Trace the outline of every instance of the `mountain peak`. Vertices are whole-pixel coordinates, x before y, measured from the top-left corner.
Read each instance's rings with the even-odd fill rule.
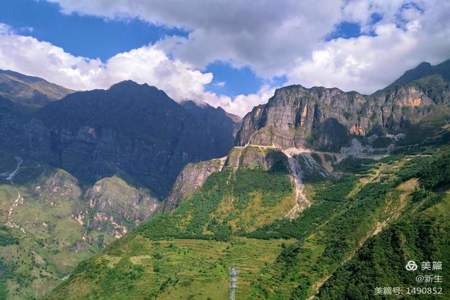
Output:
[[[450,80],[450,60],[448,60],[436,65],[432,65],[428,62],[423,62],[418,65],[412,69],[407,71],[395,81],[386,88],[389,88],[398,85],[406,84],[413,81],[418,80],[425,77],[433,75],[437,75],[441,76],[444,80]]]
[[[422,62],[414,69],[429,69],[431,68],[431,64],[428,62]]]
[[[126,88],[136,88],[148,86],[147,84],[140,84],[132,80],[124,80],[113,84],[110,88],[110,90],[116,89],[121,88],[119,89]],[[154,86],[153,88],[155,88]]]

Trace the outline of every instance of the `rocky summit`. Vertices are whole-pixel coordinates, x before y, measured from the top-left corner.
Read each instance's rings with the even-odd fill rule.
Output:
[[[448,61],[422,72],[423,63],[414,70],[409,71],[392,85],[371,95],[363,95],[356,92],[344,92],[336,88],[328,88],[318,87],[306,88],[299,85],[290,86],[278,89],[267,104],[258,106],[245,116],[242,123],[242,127],[237,136],[237,145],[255,144],[264,145],[276,145],[283,148],[296,147],[309,147],[337,152],[343,148],[351,145],[352,139],[356,139],[362,143],[377,148],[386,147],[392,144],[409,144],[430,136],[430,122],[438,122],[442,125],[449,122],[450,88],[448,73],[450,63]],[[439,130],[439,126],[433,128]]]

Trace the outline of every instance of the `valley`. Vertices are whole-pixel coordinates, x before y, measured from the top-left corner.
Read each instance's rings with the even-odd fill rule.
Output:
[[[364,281],[354,288],[350,283],[341,282],[335,274],[341,272],[362,254],[367,246],[378,241],[380,236],[402,224],[416,226],[415,219],[432,214],[445,232],[448,222],[444,221],[448,212],[438,209],[449,201],[447,189],[433,193],[434,187],[448,182],[448,176],[440,173],[441,166],[449,167],[449,147],[432,150],[429,156],[407,155],[393,161],[390,157],[369,166],[362,172],[305,186],[312,203],[299,217],[291,220],[284,216],[294,202],[284,210],[271,209],[270,216],[276,216],[275,211],[281,211],[277,218],[261,218],[267,206],[284,207],[282,197],[273,195],[273,202],[261,201],[260,194],[265,188],[258,183],[265,176],[255,171],[249,179],[238,178],[248,171],[241,169],[233,171],[226,168],[217,175],[212,175],[203,186],[169,215],[159,215],[123,239],[112,244],[103,253],[79,265],[71,277],[50,295],[49,299],[71,298],[76,292],[77,297],[87,298],[91,295],[98,299],[184,299],[188,297],[199,299],[220,299],[226,297],[229,288],[227,283],[229,268],[236,267],[239,271],[236,296],[245,299],[265,298],[270,299],[305,299],[318,295],[325,298],[348,297],[356,292],[365,298],[372,293],[373,283]],[[446,241],[435,236],[435,250],[430,255],[445,261]],[[402,284],[412,284],[408,275],[398,271],[391,274]],[[389,268],[400,269],[409,256],[405,253]],[[240,181],[245,181],[251,189],[242,195]],[[272,192],[276,191],[277,183],[270,181],[268,189]],[[286,181],[292,184],[289,193],[292,200],[296,198],[292,181]],[[257,211],[251,219],[256,226],[249,224],[247,214]],[[201,199],[215,199],[220,202],[205,202]],[[232,205],[233,209],[223,210],[224,205]],[[409,242],[402,247],[418,247]],[[333,289],[332,284],[345,286]],[[243,247],[248,250],[242,252],[236,250]],[[231,181],[235,175],[238,181]]]
[[[266,104],[257,106],[241,120],[218,108],[189,101],[177,103],[158,88],[129,81],[120,82],[105,90],[75,92],[37,108],[0,97],[0,299],[223,299],[229,296],[230,269],[237,270],[236,298],[242,299],[371,299],[376,288],[393,284],[405,288],[414,284],[414,278],[402,269],[410,259],[448,262],[448,217],[450,154],[449,108],[450,80],[442,70],[450,66],[447,60],[422,76],[410,76],[371,95],[342,91],[336,88],[289,86],[278,89]],[[449,276],[446,268],[441,276]]]

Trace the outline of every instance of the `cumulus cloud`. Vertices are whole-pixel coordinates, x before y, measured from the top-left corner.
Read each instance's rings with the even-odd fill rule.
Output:
[[[437,63],[450,57],[450,5],[449,1],[429,0],[333,0],[264,0],[251,2],[242,0],[189,1],[143,0],[46,0],[59,5],[63,13],[89,15],[112,19],[138,19],[152,24],[182,28],[190,33],[185,37],[169,37],[157,43],[115,55],[105,62],[95,59],[74,56],[51,44],[15,33],[0,24],[0,67],[43,77],[51,81],[76,89],[104,88],[120,80],[129,79],[158,86],[177,100],[191,99],[205,101],[215,106],[219,105],[230,112],[242,115],[258,104],[266,102],[273,92],[273,86],[264,86],[256,93],[232,98],[207,91],[205,86],[213,82],[213,74],[203,72],[205,66],[216,61],[228,62],[235,67],[248,66],[260,77],[268,82],[276,76],[285,76],[290,84],[299,83],[306,86],[318,85],[370,93],[390,83],[405,71],[423,61]],[[326,40],[327,36],[336,29],[338,24],[345,21],[359,24],[363,35],[355,38]],[[375,23],[374,15],[378,16]]]
[[[226,96],[205,92],[202,99],[206,102],[216,107],[218,106],[222,107],[226,111],[232,113],[239,116],[243,116],[250,111],[254,107],[258,105],[266,103],[270,97],[274,94],[275,88],[268,85],[263,85],[258,92],[251,94],[242,94],[237,96],[233,98]]]
[[[46,0],[59,4],[63,12],[93,15],[108,18],[137,18],[150,23],[184,28],[190,32],[188,37],[171,37],[161,43],[161,47],[166,52],[199,68],[218,60],[229,62],[236,67],[249,66],[258,76],[269,79],[275,76],[286,75],[292,83],[325,85],[370,92],[390,82],[407,69],[424,60],[435,62],[448,58],[450,48],[448,35],[450,14],[449,1],[427,0],[364,0],[304,0],[256,1],[227,0],[207,1],[123,0],[114,1],[94,0]],[[360,24],[364,36],[348,40],[343,39],[324,41],[324,37],[331,32],[336,25],[344,21]],[[374,24],[373,15],[381,17],[381,21]]]
[[[234,98],[218,95],[205,90],[205,86],[212,82],[214,76],[210,73],[204,73],[179,60],[169,58],[158,44],[150,45],[115,55],[105,62],[99,60],[76,56],[66,52],[61,48],[47,42],[40,41],[32,37],[18,34],[11,28],[5,24],[0,23],[0,69],[8,69],[35,76],[41,77],[58,84],[76,90],[86,90],[100,88],[107,88],[117,82],[130,79],[140,83],[146,83],[164,90],[170,96],[177,101],[190,100],[208,103],[213,106],[221,106],[229,112],[242,116],[251,109],[254,105],[262,103],[269,97],[267,87],[263,87],[260,92],[253,95],[241,95]],[[217,83],[223,87],[224,82]]]
[[[61,48],[44,41],[39,41],[34,38],[17,34],[10,27],[5,24],[0,24],[0,69],[9,69],[27,74],[44,77],[46,79],[74,89],[88,89],[93,87],[93,79],[101,74],[104,68],[102,62],[97,59],[88,59],[81,57],[77,57],[67,53]]]
[[[226,0],[205,1],[201,0],[182,1],[150,0],[119,0],[115,1],[93,0],[48,0],[59,4],[64,12],[93,15],[108,18],[138,18],[149,23],[184,28],[190,32],[188,38],[175,38],[176,42],[166,44],[166,50],[182,60],[201,68],[216,60],[226,61],[237,67],[248,65],[261,76],[268,77],[284,74],[286,70],[299,55],[307,55],[312,49],[333,27],[340,17],[341,6],[345,1],[313,0],[262,0],[258,1]]]
[[[52,82],[77,90],[84,90],[98,88],[106,88],[119,81],[131,79],[139,83],[148,83],[163,89],[176,100],[191,99],[197,99],[202,97],[205,85],[211,82],[213,77],[211,73],[203,73],[195,69],[190,65],[177,60],[171,59],[156,45],[150,45],[115,55],[104,63],[98,59],[93,59],[71,55],[55,45],[27,36],[20,35],[4,24],[0,24],[0,68],[13,70],[24,73],[42,77]]]
[[[362,36],[350,39],[338,39],[321,43],[313,52],[310,59],[298,59],[294,69],[288,74],[289,82],[294,83],[299,82],[307,86],[320,85],[332,87],[338,87],[344,90],[355,90],[366,93],[371,93],[389,84],[407,70],[415,66],[422,61],[438,63],[450,57],[450,3],[446,3],[434,1],[424,1],[413,7],[401,5],[400,1],[392,1],[397,4],[397,9],[372,6],[364,13],[364,9],[358,9],[356,14],[361,18],[367,17],[375,11],[385,13],[384,20],[374,26],[374,36]],[[401,26],[395,24],[402,21]],[[393,14],[392,10],[398,13]]]

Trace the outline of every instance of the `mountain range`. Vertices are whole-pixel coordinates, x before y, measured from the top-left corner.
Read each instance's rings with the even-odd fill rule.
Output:
[[[424,63],[406,73],[389,86],[370,95],[343,91],[336,88],[289,86],[277,89],[267,103],[256,107],[241,120],[219,108],[190,101],[177,103],[157,88],[128,81],[117,83],[109,89],[67,93],[42,105],[20,99],[0,90],[0,175],[3,179],[0,187],[0,252],[0,298],[17,299],[223,299],[228,297],[230,267],[238,270],[237,298],[245,299],[373,299],[376,288],[395,285],[404,289],[414,284],[414,275],[403,270],[408,260],[450,262],[448,257],[450,158],[450,64],[449,60],[435,66]],[[448,269],[443,269],[437,273],[448,278]],[[447,290],[448,282],[433,286]],[[436,299],[445,299],[445,295],[435,294]]]
[[[139,85],[130,81],[124,81],[113,86],[108,90],[98,90],[72,93],[59,101],[55,101],[36,111],[14,115],[22,120],[0,129],[0,133],[13,138],[3,139],[0,143],[2,148],[18,155],[46,163],[67,170],[82,182],[88,184],[107,176],[118,174],[138,185],[144,185],[161,198],[166,195],[178,173],[187,163],[225,155],[233,144],[233,135],[237,123],[220,108],[216,109],[206,105],[199,106],[191,102],[178,103],[169,98],[164,92],[148,85]],[[11,112],[20,110],[20,106],[9,103],[8,108]],[[7,132],[13,128],[21,134]]]
[[[239,120],[221,109],[189,101],[177,103],[157,88],[128,81],[123,81],[106,90],[73,92],[61,99],[54,100],[40,108],[36,106],[30,107],[28,101],[10,100],[0,96],[0,146],[2,157],[0,164],[0,215],[6,235],[12,234],[19,243],[3,248],[0,256],[16,287],[8,292],[15,297],[36,297],[41,295],[70,272],[80,260],[93,254],[116,238],[120,237],[155,213],[160,208],[178,173],[186,164],[225,155],[232,146]],[[11,73],[24,82],[46,84],[44,80]],[[52,97],[51,88],[40,91],[50,91],[48,98]],[[25,268],[17,268],[23,263]]]

